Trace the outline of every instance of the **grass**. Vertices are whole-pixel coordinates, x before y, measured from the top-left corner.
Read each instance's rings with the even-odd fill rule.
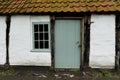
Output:
[[[0,76],[7,76],[12,75],[16,72],[15,71],[14,69],[10,69],[5,71],[0,71]]]
[[[101,70],[94,70],[86,72],[86,75],[83,77],[89,77],[102,78],[120,78],[120,72],[114,72],[109,70],[103,69],[99,69]]]
[[[110,71],[106,70],[100,70],[101,75],[104,77],[108,77],[108,78],[112,77],[112,73]]]
[[[79,75],[80,74],[80,70],[74,70],[73,73],[75,75]]]
[[[33,73],[37,73],[38,75],[38,76],[43,74],[44,75],[49,78],[56,77],[53,75],[58,74],[61,78],[63,75],[61,74],[67,74],[65,73],[72,74],[76,77],[90,78],[94,78],[92,77],[97,78],[120,78],[120,72],[118,71],[104,69],[100,69],[96,70],[94,69],[86,71],[83,71],[83,72],[79,70],[76,70],[68,72],[55,72],[51,70],[46,70],[40,71],[42,70],[38,71],[40,70],[35,71],[37,70],[25,69],[26,70],[21,69],[23,70],[19,69],[21,70],[17,69],[11,68],[7,70],[3,70],[2,67],[0,71],[0,76],[11,76],[17,73],[17,74],[22,75],[29,76],[33,76]]]
[[[52,71],[47,71],[46,75],[48,75],[46,76],[50,78],[54,76],[54,72]]]

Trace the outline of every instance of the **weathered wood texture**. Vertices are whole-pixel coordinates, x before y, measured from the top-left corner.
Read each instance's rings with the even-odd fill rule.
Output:
[[[9,36],[10,28],[11,16],[8,15],[6,18],[6,27],[7,25],[6,32],[6,65],[5,63],[6,67],[9,67]]]
[[[120,68],[120,17],[118,13],[116,16],[116,69],[119,70]]]
[[[84,21],[84,29],[85,33],[84,31],[84,39],[85,37],[84,46],[85,44],[84,49],[85,47],[84,51],[85,49],[84,56],[84,66],[88,67],[89,65],[89,58],[90,44],[90,15],[86,15]]]
[[[51,54],[52,60],[51,64],[52,64],[51,68],[54,69],[55,69],[54,62],[55,64],[54,55],[54,48],[55,50],[54,43],[54,30],[55,20],[55,16],[51,16]]]

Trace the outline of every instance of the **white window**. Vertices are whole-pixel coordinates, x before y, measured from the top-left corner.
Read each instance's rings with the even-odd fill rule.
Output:
[[[32,23],[33,27],[32,25],[33,29],[33,50],[38,51],[50,51],[50,23],[48,22],[42,23],[44,22],[34,22]]]

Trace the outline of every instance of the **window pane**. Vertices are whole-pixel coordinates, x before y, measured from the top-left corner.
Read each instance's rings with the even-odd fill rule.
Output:
[[[44,24],[44,31],[47,32],[48,32],[48,24]]]
[[[46,24],[37,23],[33,25],[33,29],[34,29],[33,33],[34,37],[33,36],[34,41],[33,39],[34,43],[33,46],[34,44],[34,49],[41,49],[39,50],[45,49],[49,49],[49,26],[46,22]]]
[[[39,40],[43,40],[43,33],[39,33]]]
[[[39,48],[39,44],[38,41],[35,41],[35,43],[34,48],[37,49]]]
[[[48,37],[48,33],[44,33],[44,37],[46,41],[47,40],[50,39]]]
[[[45,41],[45,48],[49,48],[49,44],[48,41]]]
[[[34,39],[37,40],[38,40],[38,33],[34,33]]]
[[[40,49],[44,48],[43,45],[43,41],[40,41]]]
[[[34,24],[34,32],[38,32],[38,25],[36,24]]]
[[[43,24],[39,24],[39,32],[43,32]]]

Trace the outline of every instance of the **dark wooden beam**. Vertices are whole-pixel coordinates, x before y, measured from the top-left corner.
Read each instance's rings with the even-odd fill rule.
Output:
[[[54,56],[55,54],[54,49],[55,51],[55,47],[54,43],[55,45],[54,36],[54,31],[55,21],[55,17],[53,16],[51,16],[51,54],[52,60],[51,58],[52,62],[52,66],[51,67],[53,71],[55,68],[55,57]]]
[[[89,65],[89,60],[90,46],[90,26],[91,22],[90,18],[91,20],[91,15],[90,14],[86,14],[84,20],[84,29],[85,33],[84,31],[85,41],[84,43],[85,47],[84,45],[85,49],[84,52],[85,50],[84,55],[84,66],[88,67]]]
[[[8,68],[9,68],[9,35],[10,29],[11,17],[12,16],[8,15],[6,17],[6,27],[7,25],[6,30],[6,62],[5,67]]]
[[[115,68],[116,70],[120,70],[120,18],[119,14],[120,16],[119,12],[117,15],[116,13],[116,22],[115,20],[116,24],[116,35],[115,33],[116,37],[115,36],[116,41],[114,42],[116,42],[115,49],[116,53],[115,60]]]

